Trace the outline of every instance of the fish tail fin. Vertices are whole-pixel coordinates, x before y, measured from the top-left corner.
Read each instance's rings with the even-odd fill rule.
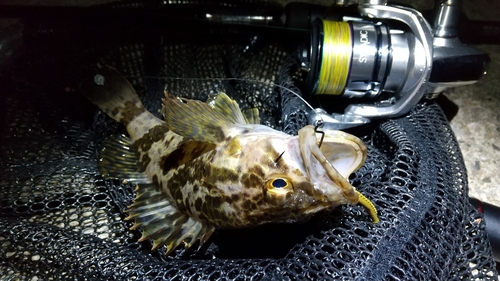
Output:
[[[97,71],[93,77],[87,79],[80,84],[80,89],[85,96],[95,104],[104,112],[113,119],[126,125],[141,113],[146,111],[135,90],[131,84],[115,69],[111,67],[102,67]]]

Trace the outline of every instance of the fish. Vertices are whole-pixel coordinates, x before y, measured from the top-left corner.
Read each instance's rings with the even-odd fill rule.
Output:
[[[177,97],[165,92],[162,101],[162,118],[158,118],[145,108],[134,88],[117,70],[111,67],[102,67],[86,78],[80,85],[81,92],[103,112],[126,127],[128,136],[123,135],[105,140],[99,158],[99,171],[104,178],[117,178],[136,184],[136,197],[126,211],[129,216],[125,219],[135,221],[131,229],[142,229],[142,235],[139,241],[151,240],[153,250],[165,245],[167,255],[182,243],[188,249],[198,241],[200,246],[206,242],[216,229],[248,228],[270,223],[290,223],[305,222],[313,215],[324,210],[330,210],[342,204],[363,204],[375,224],[378,220],[376,207],[349,183],[348,177],[365,163],[368,149],[359,138],[346,132],[331,130],[318,131],[314,126],[306,125],[294,136],[261,124],[258,109],[241,110],[238,104],[224,93],[211,97],[205,102]]]

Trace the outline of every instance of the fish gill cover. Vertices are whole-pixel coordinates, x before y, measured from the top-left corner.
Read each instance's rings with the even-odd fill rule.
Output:
[[[128,215],[124,211],[134,198],[134,186],[121,181],[103,179],[98,172],[98,151],[107,137],[124,132],[124,128],[93,106],[78,90],[81,80],[97,62],[117,68],[134,86],[147,109],[160,117],[161,97],[164,89],[177,96],[203,100],[222,90],[238,102],[243,109],[258,107],[261,113],[261,123],[294,135],[306,124],[306,106],[295,96],[283,89],[264,82],[273,82],[300,93],[300,79],[295,75],[298,64],[289,48],[275,37],[253,30],[228,27],[180,29],[143,22],[131,22],[126,25],[103,21],[61,25],[52,19],[23,21],[20,29],[15,26],[1,34],[6,42],[23,42],[10,45],[13,51],[3,58],[0,70],[1,115],[0,188],[0,273],[3,280],[34,279],[134,280],[162,278],[172,280],[302,280],[306,279],[373,280],[497,280],[497,274],[481,216],[468,202],[466,171],[458,145],[449,125],[439,106],[432,102],[421,103],[406,116],[373,124],[355,132],[369,148],[365,165],[350,178],[350,182],[374,203],[379,211],[380,222],[374,225],[360,205],[345,205],[317,215],[304,224],[267,225],[250,229],[216,230],[208,242],[199,249],[184,250],[181,246],[166,257],[164,247],[151,251],[151,241],[138,242],[140,230],[129,231],[132,223],[123,219]],[[250,43],[256,36],[261,40],[259,44]],[[261,3],[245,1],[242,5]]]

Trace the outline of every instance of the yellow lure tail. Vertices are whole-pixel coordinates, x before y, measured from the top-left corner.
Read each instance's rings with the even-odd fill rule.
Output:
[[[372,202],[358,191],[356,191],[359,197],[359,203],[363,206],[364,206],[367,211],[372,219],[374,224],[379,222],[379,219],[377,213],[378,213],[376,208]]]

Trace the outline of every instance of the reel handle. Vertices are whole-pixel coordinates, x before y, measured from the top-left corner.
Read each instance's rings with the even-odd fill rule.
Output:
[[[493,252],[494,258],[496,262],[500,262],[500,207],[499,207],[486,203],[474,198],[469,198],[469,202],[482,214],[485,221],[486,228],[486,232],[488,236]]]

